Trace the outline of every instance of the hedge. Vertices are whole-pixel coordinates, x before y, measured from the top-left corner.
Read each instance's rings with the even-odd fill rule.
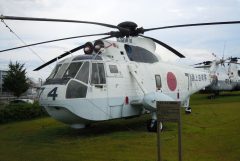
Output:
[[[11,103],[0,108],[0,123],[13,122],[11,121],[26,120],[31,119],[44,116],[47,116],[47,114],[43,108],[39,106],[38,102],[34,102],[33,104],[23,103]]]

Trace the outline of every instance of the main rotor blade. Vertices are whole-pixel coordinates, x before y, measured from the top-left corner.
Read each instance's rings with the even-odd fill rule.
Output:
[[[212,66],[208,65],[205,65],[203,66],[197,66],[193,68],[207,68]]]
[[[151,37],[140,35],[139,36],[151,39],[152,40],[162,46],[166,48],[175,54],[179,57],[181,58],[185,58],[186,57],[179,52],[170,46],[158,40]]]
[[[46,63],[33,70],[33,71],[37,71],[41,69],[54,62],[57,61],[57,60],[62,58],[68,55],[84,48],[85,47],[85,43],[84,45],[82,45],[71,50],[66,52],[55,58],[54,58]],[[112,36],[108,36],[108,37],[101,38],[101,39],[105,39],[112,38]]]
[[[200,26],[215,25],[231,24],[239,24],[240,22],[240,21],[228,21],[224,22],[219,22],[203,23],[188,24],[178,25],[166,26],[153,28],[145,29],[144,28],[144,32],[155,30],[162,29],[174,28],[185,27]]]
[[[84,45],[77,47],[71,50],[66,52],[59,56],[51,60],[44,64],[33,70],[33,71],[37,71],[54,62],[57,61],[57,60],[62,58],[66,56],[79,50],[85,47],[84,46]]]
[[[53,22],[63,22],[78,23],[92,24],[97,25],[108,27],[110,28],[123,29],[123,28],[113,25],[109,24],[96,22],[86,21],[73,20],[63,19],[59,19],[43,18],[28,17],[24,17],[10,16],[6,16],[2,15],[1,14],[0,19],[5,20],[16,20],[31,21],[38,21]]]
[[[107,35],[111,35],[108,33],[100,33],[102,34],[97,34],[85,35],[70,37],[58,39],[46,41],[41,42],[37,43],[35,43],[27,45],[17,47],[1,50],[0,52],[2,52],[18,49],[28,47],[42,44],[49,43],[53,42],[66,40],[71,39],[81,38],[83,37],[98,36]]]
[[[204,63],[202,62],[198,63],[192,65],[200,65]]]

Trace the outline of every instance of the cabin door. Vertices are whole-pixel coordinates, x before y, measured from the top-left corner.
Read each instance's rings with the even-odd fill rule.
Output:
[[[91,86],[92,87],[88,88],[88,95],[89,101],[92,101],[92,104],[97,108],[93,110],[99,110],[99,115],[101,115],[101,118],[105,119],[105,120],[109,118],[109,112],[108,103],[107,92],[106,75],[105,70],[104,63],[97,62],[93,62],[92,64],[91,62],[91,67],[90,82]]]
[[[123,94],[124,88],[123,90],[122,84],[123,78],[118,64],[114,63],[108,63],[106,66],[107,79],[108,89],[108,101],[110,112],[110,117],[113,118],[119,118],[123,116],[123,107],[124,101]]]

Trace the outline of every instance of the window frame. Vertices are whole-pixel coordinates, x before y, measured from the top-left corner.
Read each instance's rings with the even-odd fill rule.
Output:
[[[89,80],[91,85],[106,85],[106,70],[105,63],[103,62],[96,61],[98,62],[91,62],[90,75],[90,80]],[[97,64],[97,68],[98,78],[98,83],[92,83],[93,81],[92,80],[93,68],[93,64]],[[104,72],[103,71],[104,75],[104,79],[105,79],[104,83],[101,83],[99,69],[98,64],[102,64],[102,65]]]

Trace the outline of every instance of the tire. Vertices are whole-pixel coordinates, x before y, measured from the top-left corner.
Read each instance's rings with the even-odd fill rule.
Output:
[[[185,113],[187,114],[191,114],[191,107],[190,106],[185,108]]]
[[[149,132],[157,132],[157,120],[152,119],[148,121],[147,124],[147,128]],[[161,121],[160,123],[160,131],[164,130],[163,129],[163,125]]]

